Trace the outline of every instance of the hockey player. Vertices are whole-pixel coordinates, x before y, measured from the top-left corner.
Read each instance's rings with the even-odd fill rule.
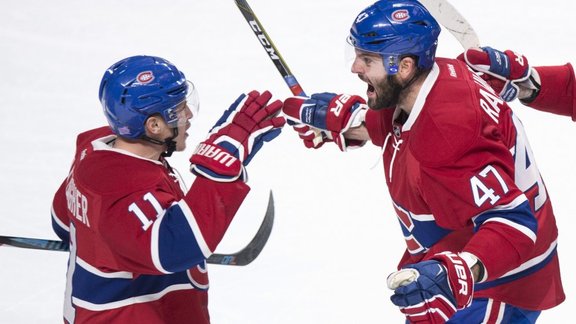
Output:
[[[151,56],[134,56],[119,61],[106,70],[100,84],[99,97],[109,125],[78,134],[76,152],[69,174],[54,196],[52,212],[53,228],[62,240],[70,243],[70,257],[68,265],[64,312],[64,323],[209,323],[207,291],[209,286],[205,261],[214,251],[249,191],[246,181],[246,166],[265,142],[274,139],[280,132],[286,119],[277,116],[283,104],[277,100],[267,105],[271,97],[270,92],[242,94],[225,112],[191,157],[191,171],[197,175],[187,193],[177,172],[170,167],[166,158],[174,152],[185,150],[191,120],[197,113],[199,105],[195,88],[175,66],[165,59]]]
[[[405,239],[406,251],[399,263],[398,270],[388,276],[388,287],[394,290],[391,300],[411,323],[534,323],[541,311],[559,305],[565,298],[561,281],[557,248],[557,229],[551,203],[520,121],[493,89],[461,60],[435,57],[440,27],[426,9],[416,0],[381,0],[363,10],[353,22],[348,40],[356,52],[351,71],[367,84],[367,106],[361,96],[329,93],[314,94],[310,97],[292,97],[285,100],[283,110],[307,147],[318,148],[332,140],[342,151],[361,146],[368,141],[382,148],[385,177],[395,212]],[[321,129],[325,135],[321,142],[313,141],[312,128]]]
[[[503,52],[489,47],[482,48],[470,48],[457,58],[468,63],[471,68],[483,74],[483,78],[499,93],[504,100],[511,101],[517,98],[525,105],[543,111],[561,115],[569,116],[576,122],[576,82],[573,68],[570,63],[559,66],[547,66],[531,67],[527,59],[524,55],[508,50]]]

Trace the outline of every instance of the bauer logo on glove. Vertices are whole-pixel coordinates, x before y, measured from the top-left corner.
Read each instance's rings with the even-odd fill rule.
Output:
[[[292,97],[287,99],[284,103],[283,111],[305,143],[306,147],[319,148],[325,142],[335,142],[342,151],[363,146],[365,141],[346,140],[343,135],[349,128],[360,126],[364,120],[367,109],[364,99],[355,95],[328,93],[323,93],[313,94],[310,98],[306,97]],[[327,134],[323,139],[322,143],[312,145],[310,142],[310,136],[309,129],[302,126],[302,124],[314,129],[320,130]]]
[[[243,182],[247,180],[245,168],[264,143],[272,140],[277,137],[286,121],[283,117],[279,116],[282,106],[282,102],[278,100],[268,103],[273,95],[266,90],[261,94],[255,90],[249,93],[240,95],[236,101],[226,110],[211,130],[206,140],[199,145],[190,160],[191,164],[191,172],[219,182],[231,182],[241,178]]]

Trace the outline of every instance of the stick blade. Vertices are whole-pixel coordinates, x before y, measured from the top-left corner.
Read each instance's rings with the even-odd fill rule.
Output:
[[[41,239],[31,238],[18,237],[4,236],[0,236],[0,245],[4,245],[14,247],[22,248],[43,250],[60,251],[68,251],[70,246],[66,243],[61,241]]]
[[[472,47],[480,47],[480,42],[478,36],[468,21],[457,11],[455,7],[446,0],[419,0],[428,10],[437,21],[455,37],[465,50]]]
[[[267,242],[272,230],[274,221],[274,201],[272,191],[270,191],[269,196],[268,204],[265,216],[257,232],[251,241],[241,250],[232,254],[213,254],[207,259],[207,263],[225,265],[231,265],[244,266],[249,264],[256,259],[263,249]]]

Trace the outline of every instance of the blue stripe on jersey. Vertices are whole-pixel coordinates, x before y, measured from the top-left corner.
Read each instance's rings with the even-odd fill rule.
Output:
[[[474,219],[474,229],[476,232],[483,223],[492,218],[497,218],[504,219],[519,225],[520,226],[528,229],[534,233],[535,236],[538,227],[538,223],[532,211],[528,201],[525,201],[511,209],[492,209],[481,214]]]
[[[184,213],[179,205],[174,205],[166,210],[166,214],[162,217],[158,232],[158,251],[160,263],[164,269],[170,272],[177,272],[184,271],[191,268],[195,265],[203,262],[205,258],[189,223]]]
[[[557,253],[556,247],[554,247],[553,251],[544,259],[540,262],[535,265],[517,273],[490,281],[482,283],[476,283],[473,290],[478,291],[490,288],[510,282],[529,275],[538,271],[543,268],[554,258]]]
[[[104,304],[116,302],[140,296],[155,294],[160,292],[171,286],[182,284],[190,285],[190,289],[193,289],[185,271],[166,275],[141,275],[134,279],[124,278],[108,278],[102,277],[90,272],[77,263],[75,269],[72,280],[73,292],[73,297],[95,304]]]
[[[447,235],[453,231],[441,227],[437,224],[433,215],[417,215],[409,211],[402,206],[394,202],[394,206],[396,210],[397,215],[403,234],[405,238],[412,237],[423,247],[418,251],[409,251],[412,255],[426,253],[430,248]],[[401,217],[402,215],[406,217]]]
[[[53,230],[60,239],[65,243],[69,243],[69,233],[67,229],[62,227],[56,220],[57,216],[54,214],[52,214],[51,223],[52,221],[52,226]]]
[[[460,310],[445,323],[448,324],[458,324],[481,323],[485,323],[488,315],[497,312],[499,321],[497,323],[518,324],[534,324],[542,311],[533,311],[524,309],[511,305],[499,302],[492,299],[484,298],[474,298],[470,306]]]

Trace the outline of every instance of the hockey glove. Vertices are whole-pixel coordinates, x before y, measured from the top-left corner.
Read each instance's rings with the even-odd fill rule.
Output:
[[[241,176],[246,182],[246,174],[244,169],[266,141],[270,141],[279,135],[286,120],[278,115],[282,107],[282,102],[277,100],[267,105],[272,96],[270,92],[266,91],[261,94],[256,91],[251,91],[248,95],[242,94],[224,113],[210,131],[206,140],[198,145],[190,160],[192,172],[216,181],[225,182],[235,181]]]
[[[303,139],[305,146],[309,148],[319,148],[326,142],[335,142],[342,151],[363,146],[367,141],[351,140],[345,139],[343,135],[349,128],[360,126],[364,121],[367,108],[364,99],[358,96],[354,95],[327,93],[314,94],[310,97],[291,97],[285,100],[283,110],[286,117],[289,122],[299,134],[300,138]],[[319,129],[325,134],[323,141],[316,144],[313,141],[315,135],[310,128]]]
[[[503,52],[497,50],[489,47],[471,48],[467,50],[457,58],[466,62],[471,69],[485,74],[481,77],[488,82],[492,88],[498,92],[500,97],[508,102],[512,101],[517,98],[530,102],[536,97],[540,89],[540,79],[536,70],[531,68],[526,57],[510,50]]]
[[[303,141],[305,147],[317,149],[323,146],[327,142],[333,142],[332,137],[324,131],[319,130],[311,127],[305,124],[299,123],[297,124],[290,120],[287,120],[288,124],[297,132],[299,136]]]
[[[474,285],[472,273],[465,261],[457,254],[450,252],[443,252],[433,256],[432,259],[414,264],[408,265],[399,271],[392,273],[387,279],[388,288],[395,290],[391,300],[405,315],[408,321],[412,323],[443,323],[453,316],[457,310],[462,309],[470,305],[472,300]]]

